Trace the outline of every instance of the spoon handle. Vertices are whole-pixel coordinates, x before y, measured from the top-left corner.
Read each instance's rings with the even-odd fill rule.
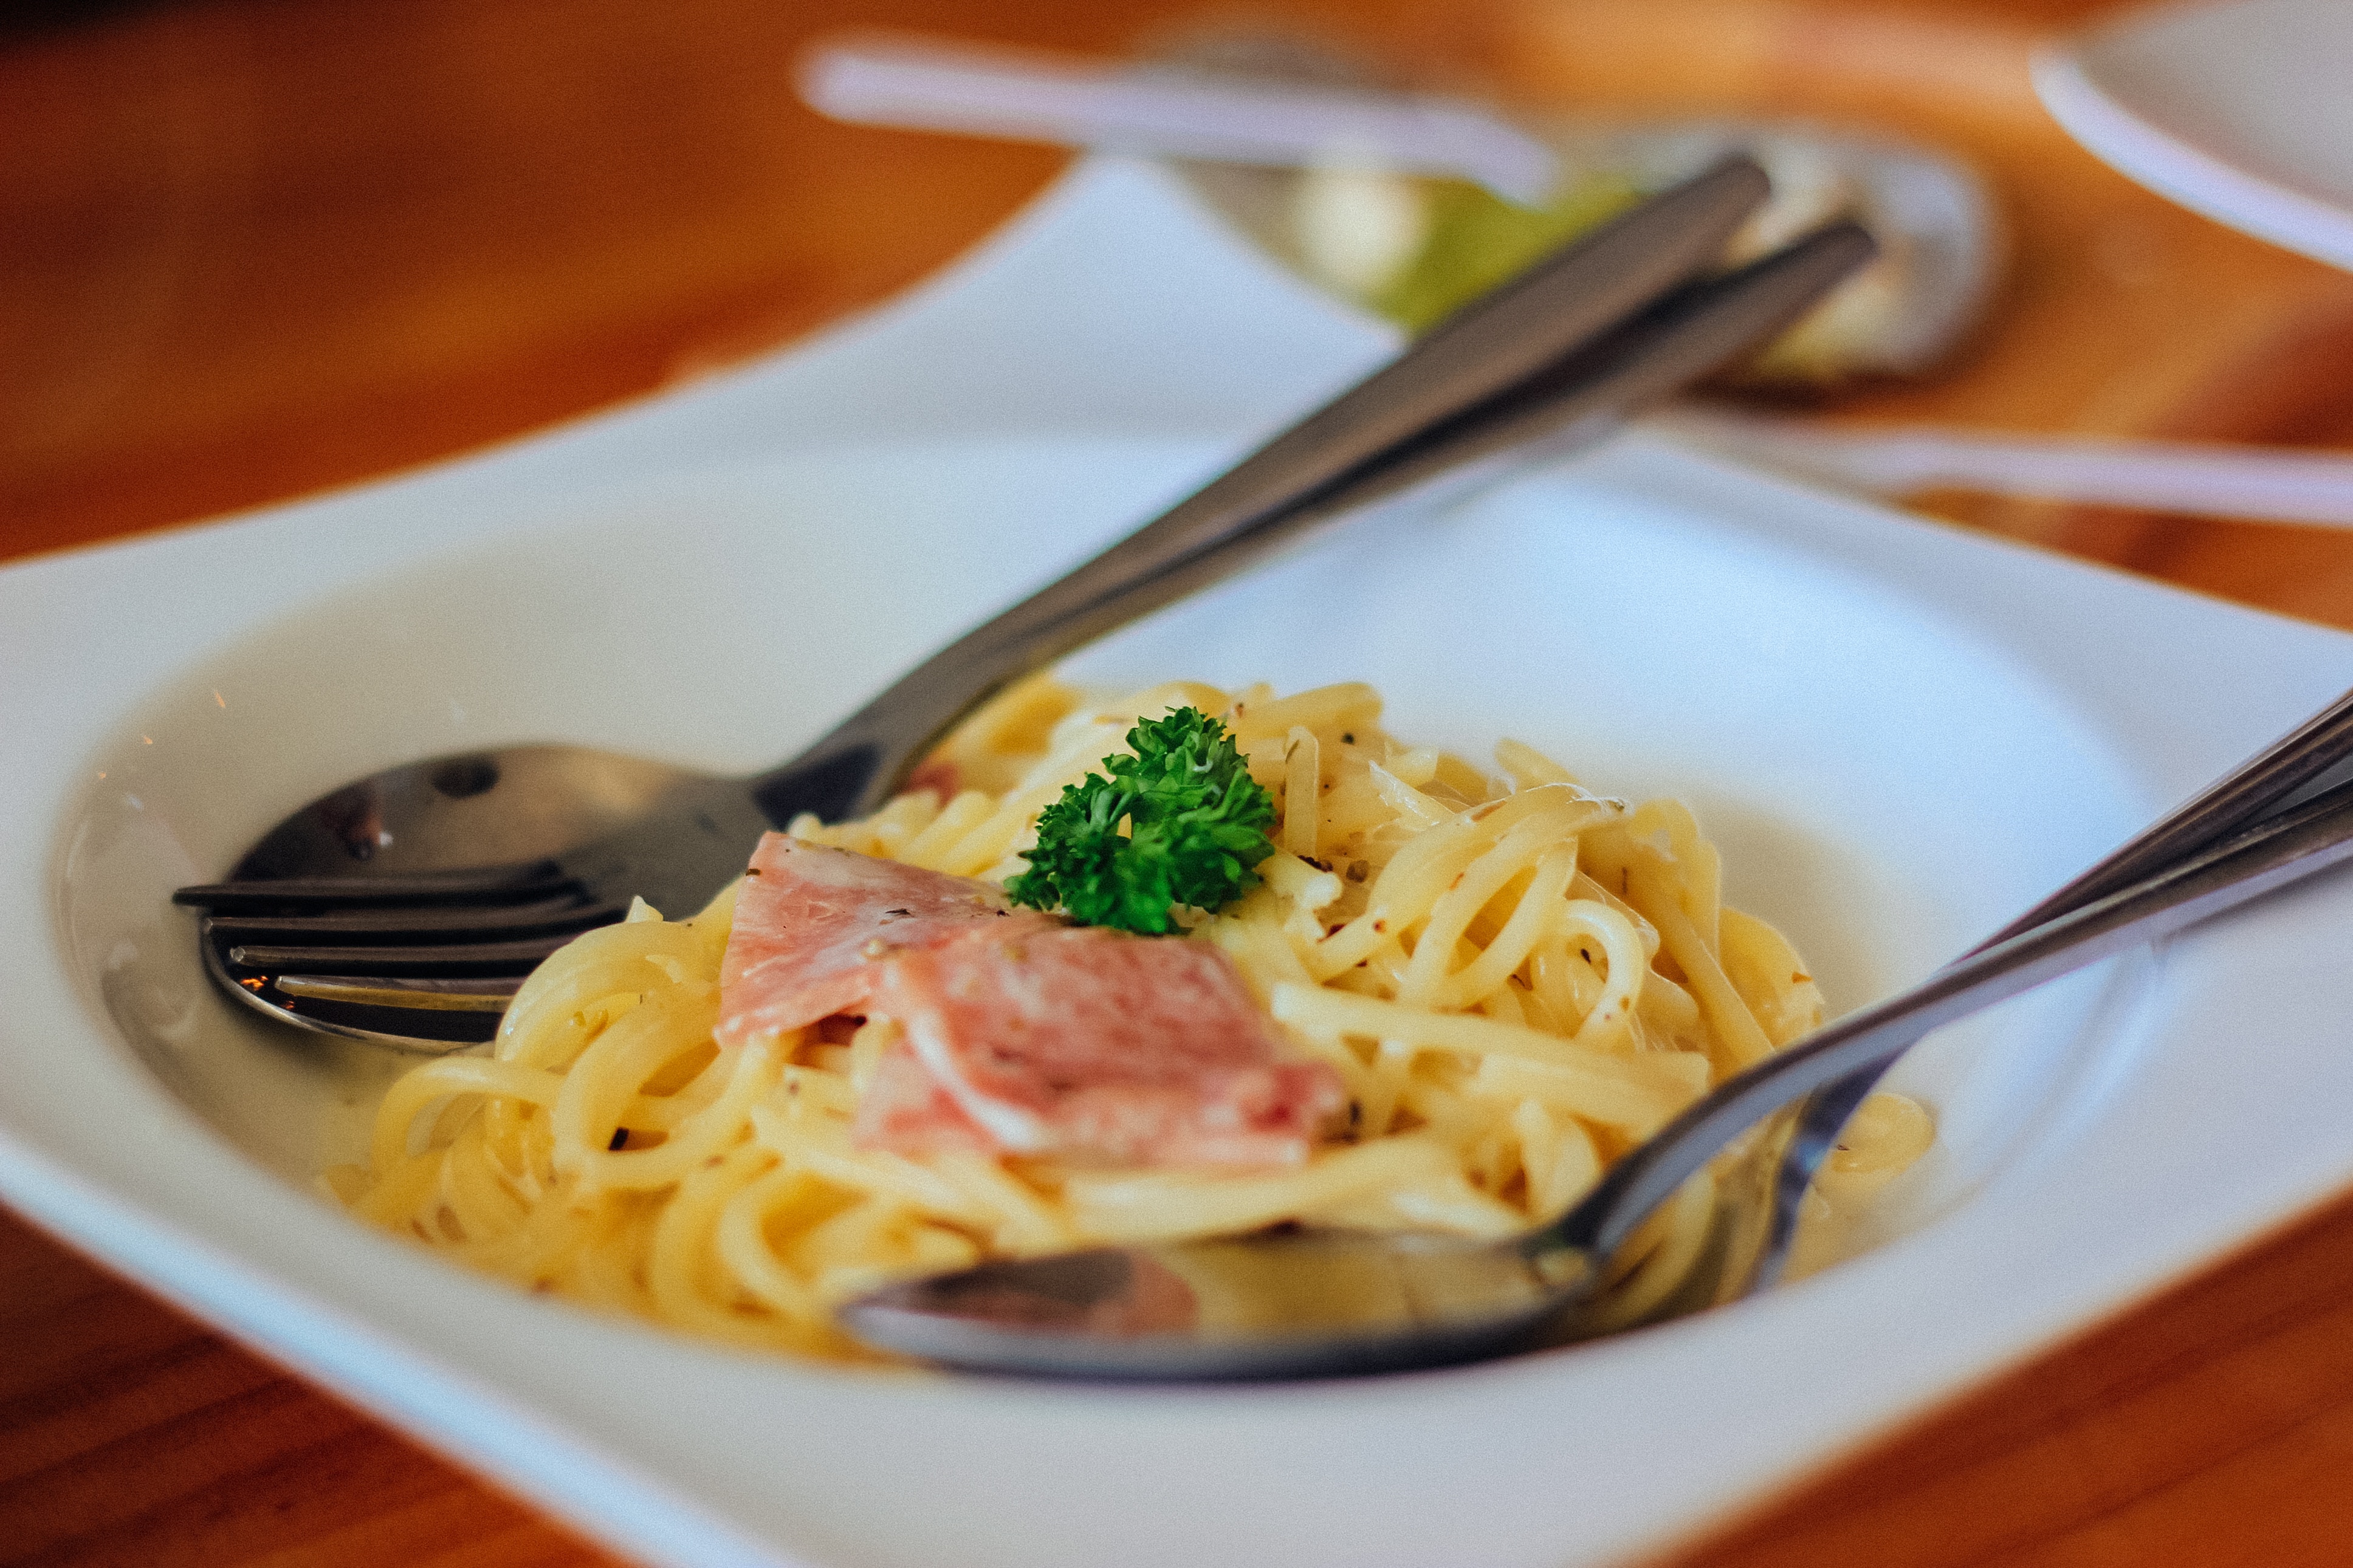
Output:
[[[1962,959],[1909,994],[1834,1025],[1722,1086],[1614,1165],[1589,1194],[1554,1225],[1508,1243],[1462,1243],[1337,1229],[1108,1247],[1039,1258],[1006,1259],[888,1287],[842,1308],[843,1324],[870,1343],[955,1366],[1066,1376],[1192,1380],[1337,1375],[1433,1365],[1503,1353],[1566,1330],[1586,1337],[1619,1327],[1603,1298],[1600,1315],[1582,1324],[1562,1317],[1597,1304],[1592,1293],[1635,1228],[1692,1174],[1762,1118],[1811,1091],[1856,1078],[1936,1027],[2093,961],[2170,932],[2353,857],[2353,784],[2345,784],[2109,896]],[[1173,1276],[1182,1299],[1216,1304],[1162,1324],[1169,1302],[1159,1291]],[[1702,1304],[1680,1286],[1666,1305],[1678,1310]],[[1724,1299],[1704,1268],[1694,1275],[1712,1300]]]
[[[2211,845],[2266,816],[2353,755],[2353,691],[2348,691],[2284,737],[2174,810],[2111,855],[2022,914],[1981,945],[1989,947],[2094,900],[2133,885],[2190,850]]]
[[[754,796],[773,822],[807,809],[829,819],[871,811],[886,800],[914,760],[958,719],[997,690],[1094,637],[1243,568],[1314,524],[1507,447],[1582,423],[1590,440],[1619,416],[1704,373],[1785,323],[1872,254],[1869,237],[1845,225],[1725,278],[1676,289],[1710,262],[1767,188],[1756,164],[1737,157],[1630,212],[1459,313],[1371,377],[1268,442],[1224,475],[1062,578],[934,654],[795,761],[754,782]]]
[[[1133,154],[1295,166],[1350,158],[1396,169],[1470,178],[1523,206],[1540,204],[1558,182],[1560,160],[1545,142],[1467,102],[1243,77],[1143,71],[1122,64],[1014,53],[955,41],[866,37],[831,41],[812,51],[800,70],[800,94],[812,108],[839,121],[1113,150]]]
[[[1558,447],[1582,447],[1610,433],[1627,415],[1675,391],[1778,331],[1873,255],[1873,243],[1858,225],[1836,224],[1737,271],[1675,290],[1610,331],[1451,416],[1435,417],[1356,465],[1248,508],[1208,505],[1221,480],[1034,596],[931,656],[788,767],[754,782],[754,797],[778,824],[803,808],[828,816],[862,815],[884,804],[912,763],[959,719],[1003,686],[1141,616],[1230,576],[1355,511],[1541,440]],[[832,802],[807,799],[804,781],[811,776],[855,778],[857,792]]]
[[[2353,784],[2348,782],[2132,885],[1971,952],[1907,993],[1846,1017],[1724,1083],[1613,1167],[1588,1196],[1527,1244],[1532,1252],[1567,1247],[1606,1258],[1666,1198],[1735,1138],[1776,1110],[1823,1087],[1883,1065],[1931,1030],[2094,962],[2163,936],[2353,857]]]

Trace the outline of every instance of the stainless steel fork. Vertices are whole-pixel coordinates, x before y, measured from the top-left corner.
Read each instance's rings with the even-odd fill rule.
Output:
[[[758,834],[807,811],[832,821],[877,808],[953,723],[1004,686],[1106,632],[1243,569],[1318,525],[1538,439],[1585,441],[1777,332],[1873,254],[1873,241],[1854,224],[1833,225],[1737,271],[1705,275],[1730,236],[1767,194],[1762,170],[1738,157],[1640,206],[1464,310],[1386,366],[1103,554],[934,654],[790,763],[748,780],[714,779],[579,747],[528,747],[428,761],[363,779],[305,807],[263,838],[222,883],[181,889],[174,901],[205,910],[199,938],[209,972],[238,1001],[284,1023],[409,1048],[440,1050],[491,1037],[506,1000],[537,963],[580,931],[617,918],[633,894],[673,913],[698,907],[740,871]]]
[[[1948,965],[1954,970],[2036,929],[2106,900],[2197,854],[2212,849],[2318,793],[2326,785],[2341,782],[2353,750],[2353,690],[2349,692],[2169,813]],[[1747,1235],[1729,1238],[1709,1293],[1713,1301],[1731,1300],[1768,1288],[1778,1280],[1795,1239],[1803,1196],[1855,1110],[1902,1054],[1898,1050],[1816,1089],[1759,1127],[1757,1136],[1765,1151],[1779,1148],[1778,1160],[1749,1161],[1748,1171],[1771,1170],[1770,1188],[1746,1205]]]

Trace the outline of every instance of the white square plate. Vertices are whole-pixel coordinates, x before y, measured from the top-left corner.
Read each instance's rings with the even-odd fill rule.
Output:
[[[849,1371],[717,1350],[477,1280],[342,1218],[306,1183],[350,1142],[390,1060],[248,1024],[206,989],[171,887],[217,873],[291,805],[391,762],[481,743],[579,741],[731,771],[773,763],[953,630],[1107,539],[1390,350],[1390,340],[1268,268],[1148,167],[1086,166],[970,261],[901,304],[759,367],[468,462],[229,522],[0,572],[0,942],[12,980],[0,1026],[0,1194],[81,1247],[628,1551],[670,1564],[1558,1566],[1657,1547],[2353,1180],[2353,1056],[2342,1051],[2337,967],[2353,929],[2353,881],[2330,878],[2154,954],[2086,974],[1930,1044],[1904,1071],[1940,1114],[1940,1145],[1882,1205],[1876,1250],[1761,1300],[1615,1342],[1460,1371],[1315,1386],[1137,1391]],[[1639,434],[1572,462],[1537,465],[1441,512],[1399,508],[1089,651],[1073,667],[1087,680],[1377,680],[1398,731],[1475,751],[1507,732],[1555,752],[1612,793],[1684,795],[1726,848],[1735,901],[1786,924],[1845,1007],[1915,978],[2353,680],[2353,641],[1714,465]]]

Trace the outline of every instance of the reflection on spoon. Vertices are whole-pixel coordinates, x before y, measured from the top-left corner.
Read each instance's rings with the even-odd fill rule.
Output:
[[[1031,1261],[1007,1261],[890,1288],[861,1300],[844,1317],[860,1336],[932,1361],[1034,1374],[1160,1379],[1345,1375],[1501,1355],[1536,1342],[1567,1292],[1582,1286],[1588,1268],[1585,1253],[1558,1247],[1519,1249],[1455,1237],[1298,1230],[1261,1237],[1101,1249]]]

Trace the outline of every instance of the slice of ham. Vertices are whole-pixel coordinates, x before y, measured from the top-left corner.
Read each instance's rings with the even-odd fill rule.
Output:
[[[902,1026],[861,1093],[854,1134],[862,1145],[917,1155],[947,1152],[1055,1153],[1129,1165],[1264,1166],[1303,1162],[1321,1124],[1345,1099],[1335,1073],[1323,1064],[1282,1059],[1282,1044],[1224,953],[1204,942],[1069,927],[1039,912],[1009,909],[999,887],[768,834],[754,852],[723,963],[719,1042],[731,1047],[843,1014],[885,1014]]]
[[[839,1014],[863,1014],[885,963],[894,953],[927,949],[963,938],[983,925],[1009,935],[1061,931],[1061,923],[1035,911],[1011,910],[998,887],[769,833],[759,841],[738,901],[722,969],[722,1008],[715,1036],[723,1046],[736,1046]]]
[[[913,1155],[968,1149],[1066,1155],[1125,1165],[1272,1166],[1303,1162],[1322,1124],[1345,1100],[1336,1074],[1324,1064],[1283,1059],[1282,1044],[1224,952],[1202,942],[1064,928],[1043,931],[974,931],[948,943],[899,952],[884,966],[871,1005],[904,1032],[882,1058],[862,1097],[854,1133],[862,1144]]]
[[[916,1156],[965,1152],[991,1157],[1004,1151],[986,1129],[971,1119],[902,1037],[887,1047],[859,1094],[853,1136],[857,1145]]]

